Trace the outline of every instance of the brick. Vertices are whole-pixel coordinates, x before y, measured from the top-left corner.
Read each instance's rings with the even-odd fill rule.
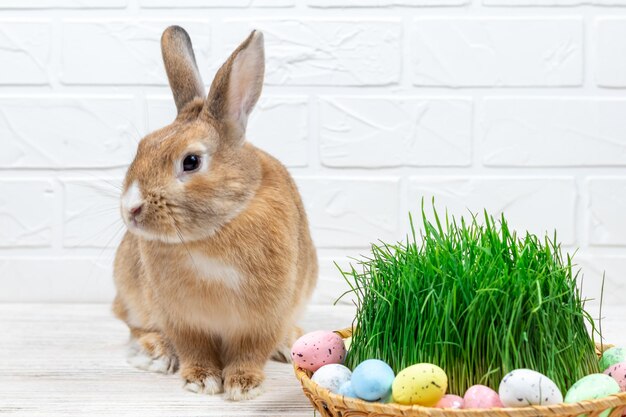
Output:
[[[52,28],[49,20],[32,19],[28,21],[0,21],[0,69],[0,85],[23,84],[30,84],[37,85],[50,84],[48,70],[50,63]]]
[[[247,136],[251,142],[272,155],[288,166],[293,167],[302,167],[308,164],[308,106],[307,97],[301,96],[283,97],[273,96],[260,99],[255,110],[250,116]]]
[[[117,247],[126,229],[119,211],[119,203],[120,189],[122,182],[121,178],[102,178],[92,179],[67,178],[63,179],[64,197],[64,206],[63,223],[64,227],[63,246],[67,248],[112,248]]]
[[[359,86],[396,84],[399,80],[401,65],[401,49],[402,25],[399,19],[352,20],[309,19],[284,19],[227,20],[224,29],[224,57],[255,28],[263,31],[265,36],[266,60],[266,85],[310,85]]]
[[[174,3],[168,0],[140,0],[140,5],[145,8],[235,8],[258,7],[289,7],[295,5],[295,0],[180,0]]]
[[[587,180],[586,185],[589,200],[587,206],[587,217],[586,219],[590,245],[610,246],[626,245],[626,222],[624,222],[624,214],[626,211],[626,177],[592,177]]]
[[[59,96],[40,95],[36,96],[0,96],[0,136],[3,141],[3,150],[0,154],[0,168],[99,168],[124,166],[130,162],[135,150],[138,133],[136,129],[136,119],[131,96]]]
[[[112,8],[123,8],[127,6],[129,0],[3,0],[0,4],[0,9],[6,8],[7,9],[51,9],[56,8],[69,9]]]
[[[319,135],[321,160],[324,165],[334,167],[360,167],[375,168],[401,166],[463,166],[471,163],[472,104],[470,100],[458,99],[431,99],[408,97],[333,97],[325,96],[320,101],[320,112]]]
[[[98,19],[100,20],[68,20],[63,22],[63,30],[61,56],[61,80],[67,84],[113,84],[166,85],[167,80],[161,57],[160,39],[164,29],[172,24],[172,20]],[[210,28],[207,20],[181,20],[175,22],[188,31],[194,45],[194,51],[199,68],[209,68]]]
[[[418,19],[414,22],[410,48],[412,52],[412,78],[415,85],[430,86],[477,86],[496,87],[519,86],[579,86],[583,80],[583,29],[582,20],[575,18],[549,19],[479,18],[457,18],[444,17]]]
[[[626,100],[622,99],[581,97],[573,98],[539,98],[517,97],[496,98],[492,97],[484,101],[478,124],[484,164],[490,166],[579,166],[626,165],[626,125],[623,121],[626,114]]]
[[[110,303],[113,299],[115,292],[112,275],[112,254],[108,254],[95,258],[65,257],[22,257],[0,258],[0,302],[69,302],[73,303],[94,302],[105,302]]]
[[[55,192],[52,181],[26,179],[0,179],[0,248],[34,247],[48,247],[52,245],[53,239],[52,231],[53,227],[53,218],[56,202]]]
[[[248,122],[247,137],[250,142],[273,155],[287,166],[292,167],[299,167],[306,166],[308,161],[308,105],[306,96],[265,96],[260,99]],[[171,96],[150,96],[147,98],[148,126],[150,131],[164,126],[174,120],[177,112]]]
[[[568,177],[475,177],[411,177],[409,188],[409,204],[412,214],[419,215],[422,198],[429,213],[433,196],[439,214],[444,215],[446,208],[449,213],[458,216],[470,217],[470,212],[482,217],[484,208],[491,215],[497,218],[503,212],[511,227],[523,234],[526,230],[543,237],[546,232],[552,236],[555,229],[558,234],[558,240],[564,244],[572,244],[576,242],[575,223],[575,206],[577,199],[577,192],[574,180]]]
[[[360,0],[356,1],[352,0],[308,0],[309,6],[323,8],[352,8],[375,7],[392,7],[396,6],[407,7],[434,6],[456,6],[469,4],[471,0]]]
[[[398,238],[399,184],[397,179],[381,177],[370,178],[316,177],[298,177],[296,180],[307,211],[314,242],[317,246],[322,248],[365,247],[379,239],[395,242]]]
[[[608,87],[626,87],[626,19],[598,19],[594,25],[594,38],[595,60],[595,81],[599,86]]]

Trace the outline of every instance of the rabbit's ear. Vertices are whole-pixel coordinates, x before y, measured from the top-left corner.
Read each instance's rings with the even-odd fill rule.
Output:
[[[243,138],[245,131],[248,117],[261,94],[265,69],[263,32],[255,30],[248,37],[231,55],[218,71],[212,83],[205,107],[210,116],[226,124],[231,134],[239,140]]]
[[[163,33],[161,40],[161,46],[163,59],[170,86],[173,94],[177,109],[180,112],[185,105],[195,98],[203,98],[206,93],[197,66],[191,43],[189,36],[185,30],[178,26],[170,26]]]

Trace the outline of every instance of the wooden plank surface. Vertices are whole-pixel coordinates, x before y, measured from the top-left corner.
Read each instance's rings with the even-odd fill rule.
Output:
[[[183,390],[179,375],[164,375],[137,370],[126,363],[126,346],[128,331],[122,323],[112,317],[108,305],[40,305],[0,304],[0,416],[96,416],[100,415],[123,416],[313,416],[313,410],[303,393],[290,365],[273,362],[267,363],[265,393],[251,402],[227,402],[219,396],[198,395]],[[350,307],[311,306],[302,322],[306,331],[344,328],[351,323],[353,311]]]
[[[267,378],[264,394],[252,401],[235,403],[225,401],[219,396],[198,395],[184,391],[178,375],[165,376],[135,369],[125,362],[128,333],[124,325],[113,318],[107,305],[49,304],[0,304],[0,416],[11,416],[161,416],[313,416],[313,410],[303,395],[290,365],[270,362],[267,367]],[[302,323],[306,331],[318,329],[338,329],[350,324],[353,313],[352,307],[310,306]],[[605,308],[603,327],[605,338],[610,342],[626,346],[626,307]]]

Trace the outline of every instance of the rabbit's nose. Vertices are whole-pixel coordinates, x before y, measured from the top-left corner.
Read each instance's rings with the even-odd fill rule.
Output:
[[[133,220],[141,213],[143,206],[144,202],[142,194],[137,181],[134,181],[123,194],[121,200],[121,205],[122,209],[126,211]]]
[[[143,206],[143,204],[139,204],[139,205],[129,208],[129,213],[130,211],[131,216],[136,217],[141,213]]]

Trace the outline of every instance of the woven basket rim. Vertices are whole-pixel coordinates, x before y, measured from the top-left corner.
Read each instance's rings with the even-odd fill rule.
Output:
[[[310,377],[311,372],[298,367],[294,365],[295,373],[302,386],[318,397],[327,402],[349,409],[365,411],[378,414],[397,415],[414,415],[438,417],[443,417],[453,415],[457,417],[484,417],[485,415],[519,417],[544,416],[554,416],[558,415],[571,416],[602,411],[612,408],[626,405],[626,391],[595,400],[588,400],[575,403],[540,406],[512,407],[507,407],[487,409],[457,409],[426,407],[418,405],[403,405],[395,403],[387,403],[369,402],[359,399],[335,394],[313,382]],[[344,339],[351,336],[352,328],[334,331]],[[617,417],[622,415],[614,410],[609,417]]]

